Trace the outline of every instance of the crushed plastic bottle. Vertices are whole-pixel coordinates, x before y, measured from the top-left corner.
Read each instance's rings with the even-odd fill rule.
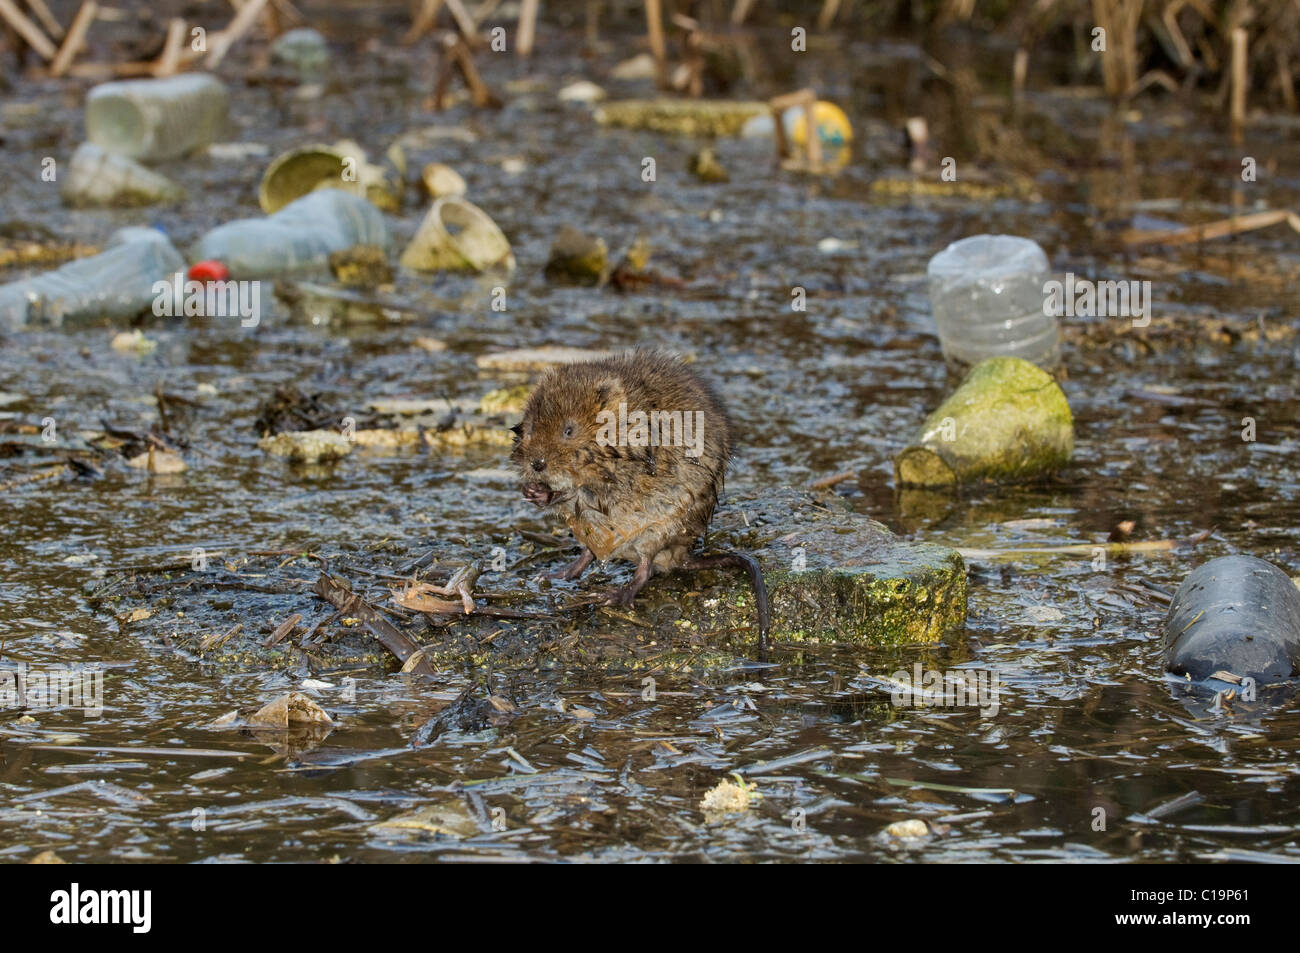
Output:
[[[330,253],[359,245],[372,245],[386,248],[388,243],[387,227],[379,210],[366,199],[335,189],[320,189],[294,201],[266,218],[236,220],[214,228],[202,237],[191,252],[191,261],[210,260],[221,262],[235,279],[271,278],[296,272],[326,268]]]
[[[225,85],[209,73],[189,73],[167,78],[114,81],[95,86],[87,95],[85,114],[88,140],[108,151],[140,160],[161,160],[179,157],[212,143],[223,134],[228,120],[229,95]]]
[[[1046,311],[1044,286],[1049,278],[1049,263],[1041,247],[1029,239],[1005,235],[979,235],[954,242],[930,260],[928,268],[930,298],[944,357],[955,366],[966,367],[992,356],[1013,356],[1028,360],[1049,371],[1059,366],[1061,356],[1060,335],[1057,317]]]
[[[104,318],[120,320],[130,318],[149,308],[157,297],[153,285],[184,268],[184,261],[165,234],[155,228],[129,227],[116,231],[100,254],[71,262],[53,271],[0,286],[0,328],[15,330],[33,325],[60,326],[67,320]]]

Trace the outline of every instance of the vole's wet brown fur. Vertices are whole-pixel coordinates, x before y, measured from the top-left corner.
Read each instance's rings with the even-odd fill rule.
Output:
[[[732,428],[725,408],[714,389],[681,361],[658,351],[638,350],[614,357],[556,367],[545,375],[528,398],[510,458],[520,471],[525,500],[560,512],[584,549],[582,556],[552,578],[577,579],[594,560],[623,559],[638,566],[631,582],[610,595],[610,601],[628,605],[655,572],[726,567],[745,568],[754,586],[759,614],[761,644],[765,649],[769,615],[766,590],[756,562],[744,554],[692,555],[693,546],[704,535],[717,503],[732,450]],[[667,437],[660,446],[633,446],[634,440],[611,440],[604,411],[618,421],[622,404],[625,419],[638,411],[689,415],[692,423],[702,418],[702,437],[692,430],[688,447]]]

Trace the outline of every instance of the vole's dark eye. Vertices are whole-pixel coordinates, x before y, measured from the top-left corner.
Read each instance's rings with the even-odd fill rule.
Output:
[[[574,423],[570,422],[565,428],[563,432],[563,437],[567,439],[572,438],[575,432],[576,428]]]

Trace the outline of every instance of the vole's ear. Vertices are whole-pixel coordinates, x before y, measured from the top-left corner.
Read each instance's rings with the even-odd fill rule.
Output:
[[[618,403],[625,398],[625,391],[621,379],[614,377],[606,377],[599,381],[596,386],[598,400],[603,407]]]

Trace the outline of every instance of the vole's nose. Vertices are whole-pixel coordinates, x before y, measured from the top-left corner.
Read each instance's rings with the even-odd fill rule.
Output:
[[[544,459],[534,459],[531,464],[533,470],[539,473],[544,471],[546,466]]]

